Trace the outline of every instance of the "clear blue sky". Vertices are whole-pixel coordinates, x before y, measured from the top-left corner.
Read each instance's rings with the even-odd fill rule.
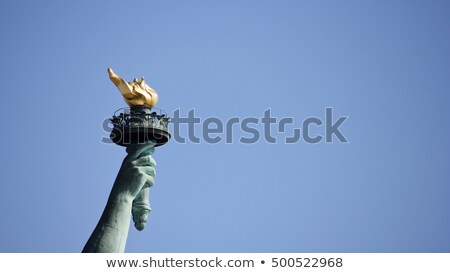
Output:
[[[293,117],[298,128],[305,117],[325,117],[325,107],[333,107],[335,117],[350,116],[340,128],[350,143],[287,144],[270,144],[262,140],[255,144],[182,144],[171,142],[156,150],[157,178],[151,193],[151,211],[149,227],[140,233],[131,226],[126,252],[450,252],[450,141],[450,109],[450,1],[81,1],[2,1],[0,5],[0,59],[2,132],[1,137],[0,252],[80,252],[100,216],[125,152],[120,146],[102,144],[102,121],[126,104],[107,76],[108,65],[126,79],[143,76],[160,95],[158,106],[170,114],[178,108],[184,114],[193,107],[200,118],[261,117],[268,107],[276,117]]]

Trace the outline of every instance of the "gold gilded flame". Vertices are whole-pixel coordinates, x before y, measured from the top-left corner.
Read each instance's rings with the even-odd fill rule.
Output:
[[[109,78],[114,83],[121,93],[129,106],[145,106],[154,107],[158,100],[158,94],[150,87],[145,83],[144,77],[141,78],[141,80],[134,78],[133,82],[127,82],[119,76],[110,68],[108,68]]]

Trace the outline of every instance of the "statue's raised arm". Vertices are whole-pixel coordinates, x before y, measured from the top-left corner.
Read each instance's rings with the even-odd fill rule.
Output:
[[[109,253],[124,252],[129,230],[130,221],[132,217],[138,230],[142,230],[145,226],[150,209],[149,204],[144,207],[138,203],[148,204],[148,189],[154,184],[155,168],[156,162],[151,156],[154,151],[154,143],[143,144],[131,145],[126,149],[128,154],[124,159],[114,184],[102,215],[98,223],[83,249],[83,252],[96,252]]]
[[[154,183],[156,161],[151,156],[154,152],[156,147],[166,144],[170,138],[168,127],[169,119],[161,109],[157,109],[159,113],[151,112],[158,100],[158,94],[146,84],[143,77],[139,80],[135,78],[132,82],[127,82],[115,73],[112,69],[108,68],[109,78],[119,90],[130,108],[125,107],[118,110],[123,111],[120,115],[116,116],[116,112],[110,120],[113,126],[110,136],[111,140],[118,145],[125,147],[128,155],[124,159],[114,184],[102,215],[84,248],[82,252],[124,252],[131,218],[133,220],[135,228],[140,231],[146,227],[150,210],[149,193],[150,188]]]

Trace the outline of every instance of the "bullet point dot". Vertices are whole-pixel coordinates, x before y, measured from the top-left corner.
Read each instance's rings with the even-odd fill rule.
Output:
[[[265,264],[265,261],[263,260],[262,259],[261,264]]]

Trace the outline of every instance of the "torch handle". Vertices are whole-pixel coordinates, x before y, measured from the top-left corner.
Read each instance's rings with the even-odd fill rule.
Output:
[[[144,229],[146,225],[148,219],[148,215],[151,210],[150,204],[149,201],[149,192],[150,188],[146,188],[142,189],[141,193],[137,196],[133,202],[132,209],[132,213],[134,224],[136,229],[140,231]]]

